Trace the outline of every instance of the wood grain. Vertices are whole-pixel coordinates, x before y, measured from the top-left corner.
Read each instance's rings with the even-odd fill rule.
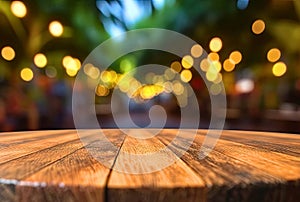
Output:
[[[228,198],[234,201],[281,201],[281,198],[289,199],[289,201],[298,201],[295,199],[299,198],[299,192],[293,192],[289,190],[300,189],[298,184],[299,180],[299,165],[292,165],[299,161],[299,155],[297,159],[293,156],[284,156],[285,160],[282,162],[282,154],[267,154],[259,148],[252,147],[245,149],[245,145],[233,143],[232,147],[227,146],[228,142],[223,140],[226,136],[221,138],[212,152],[203,160],[198,160],[199,151],[205,137],[206,131],[200,131],[189,150],[182,158],[205,182],[210,187],[207,191],[207,201],[223,201]],[[184,138],[176,142],[173,141],[170,147],[176,154],[185,140]],[[169,139],[174,139],[175,134],[173,130],[164,130],[164,138],[159,138],[164,142]],[[268,167],[264,167],[267,163],[273,170],[268,170]],[[280,163],[273,162],[276,156]],[[291,167],[295,170],[289,170],[285,167]]]
[[[199,130],[197,134],[190,130],[184,130],[179,137],[177,129],[165,129],[152,137],[153,129],[134,129],[126,130],[126,134],[120,130],[114,129],[105,129],[101,134],[99,130],[85,130],[80,136],[80,140],[76,130],[40,131],[32,132],[0,133],[0,201],[50,201],[177,201],[298,201],[300,197],[300,136],[290,134],[243,131],[224,131],[213,150],[203,160],[198,158],[200,149],[206,136],[207,130]],[[186,150],[185,148],[192,139],[191,145]],[[169,164],[166,168],[159,169]],[[151,172],[154,168],[155,172]]]
[[[120,153],[113,168],[118,170],[111,173],[108,183],[108,201],[168,201],[170,198],[173,201],[189,201],[204,200],[204,195],[203,191],[205,186],[204,182],[185,163],[169,150],[165,151],[165,157],[161,159],[152,159],[152,162],[147,160],[147,155],[158,152],[164,148],[166,148],[156,137],[149,139],[137,139],[130,136],[127,136],[121,149]],[[156,166],[160,164],[162,160],[168,161],[168,159],[175,159],[176,161],[168,167],[159,170],[153,173],[149,173],[149,167],[156,170]],[[122,152],[133,155],[136,154],[143,154],[141,155],[127,158],[123,156]],[[143,134],[147,136],[147,130],[140,130],[141,133],[140,137],[143,138]],[[126,174],[124,172],[137,173],[137,171],[147,174]],[[122,170],[123,172],[117,172]]]
[[[99,140],[96,133],[94,136],[90,137],[90,143],[70,154],[33,174],[19,182],[17,188],[17,194],[21,200],[18,201],[31,201],[35,199],[39,201],[104,201],[105,193],[105,188],[108,175],[109,175],[112,162],[106,167],[97,160],[97,156],[92,156],[90,153],[91,151],[102,159],[106,158],[108,163],[112,159],[114,160],[117,153],[111,154],[111,148],[106,146],[104,141]],[[109,137],[108,136],[109,141],[113,142],[119,147],[120,147],[125,135],[119,132],[113,131],[108,131]],[[36,186],[23,186],[26,185],[35,185]]]

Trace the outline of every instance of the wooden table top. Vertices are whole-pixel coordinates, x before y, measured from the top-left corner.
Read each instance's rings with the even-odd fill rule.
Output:
[[[237,131],[223,131],[222,135],[215,147],[206,158],[199,160],[198,153],[206,134],[207,130],[199,130],[189,150],[180,158],[168,167],[156,172],[144,174],[126,174],[114,170],[114,163],[118,158],[118,153],[106,151],[102,155],[110,155],[114,160],[110,169],[98,161],[87,151],[85,143],[80,140],[75,130],[55,130],[47,131],[0,133],[0,201],[127,201],[257,201],[300,201],[300,135],[259,132]],[[105,129],[105,136],[121,151],[129,153],[142,154],[159,150],[167,145],[174,155],[181,149],[181,145],[174,141],[177,129],[165,129],[153,138],[147,139],[136,139],[116,129]],[[145,134],[147,130],[137,129],[130,132]],[[91,130],[89,137],[97,136],[97,131]],[[133,166],[147,167],[136,162],[132,162]],[[104,151],[103,147],[98,151]]]

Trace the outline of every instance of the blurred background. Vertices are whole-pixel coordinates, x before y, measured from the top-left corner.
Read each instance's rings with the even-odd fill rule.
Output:
[[[159,104],[164,107],[168,115],[166,127],[178,127],[180,120],[180,105],[184,105],[184,101],[178,102],[173,95],[189,95],[181,82],[190,84],[198,99],[201,115],[200,128],[208,128],[210,118],[210,102],[209,93],[216,94],[223,93],[219,83],[224,82],[228,108],[225,129],[237,129],[288,132],[300,133],[300,1],[296,0],[146,0],[106,0],[52,0],[8,1],[0,0],[0,131],[74,128],[72,116],[72,87],[78,71],[82,71],[91,78],[100,80],[95,90],[95,108],[102,127],[112,128],[116,126],[111,115],[110,100],[113,89],[118,88],[132,98],[130,109],[132,118],[140,127],[149,124],[148,111],[152,105]],[[191,46],[191,53],[182,58],[164,52],[154,51],[140,51],[123,56],[113,63],[108,70],[101,72],[91,64],[81,65],[89,53],[102,42],[109,38],[129,30],[152,27],[170,29],[186,35],[202,46]],[[150,72],[146,77],[147,84],[141,83],[134,74],[124,82],[117,83],[127,72],[132,71],[137,67],[149,63],[161,64],[171,68],[159,75]],[[191,66],[193,59],[199,57],[205,49],[208,54],[207,59],[203,60],[198,68],[205,72],[208,80],[214,83],[208,90],[201,77]],[[175,73],[180,74],[180,82],[173,77]]]

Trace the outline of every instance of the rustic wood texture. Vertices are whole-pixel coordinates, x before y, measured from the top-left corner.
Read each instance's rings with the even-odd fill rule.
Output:
[[[300,135],[277,133],[238,131],[223,131],[214,149],[203,160],[198,158],[200,149],[206,136],[207,130],[199,130],[187,152],[183,146],[196,135],[190,130],[185,130],[179,138],[176,129],[165,129],[152,137],[152,129],[131,129],[124,132],[117,129],[104,129],[104,133],[107,140],[114,145],[114,149],[99,136],[99,130],[86,130],[80,141],[76,130],[70,130],[0,133],[0,201],[14,202],[23,201],[142,201],[284,201],[300,201]],[[158,168],[168,161],[175,162],[162,169]],[[100,161],[107,160],[105,165]],[[158,152],[159,156],[151,156]],[[151,173],[151,169],[159,169]]]

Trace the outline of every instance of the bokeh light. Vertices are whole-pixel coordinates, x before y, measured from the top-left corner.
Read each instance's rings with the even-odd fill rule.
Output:
[[[78,71],[75,69],[70,68],[66,69],[66,72],[68,76],[73,77],[77,74]]]
[[[283,76],[286,72],[287,68],[286,64],[282,62],[278,62],[274,64],[272,70],[273,75],[277,77]]]
[[[251,93],[249,92],[253,91],[254,87],[254,83],[253,80],[246,78],[242,79],[240,79],[235,85],[235,90],[239,93]]]
[[[101,84],[97,86],[96,90],[96,94],[99,96],[107,96],[109,93],[109,89],[103,85],[102,86]]]
[[[261,34],[265,29],[265,24],[263,20],[259,19],[255,21],[254,21],[252,25],[252,32],[255,34]]]
[[[280,50],[276,48],[274,48],[270,49],[267,53],[267,57],[268,61],[273,62],[275,62],[279,60],[281,56],[281,54]]]
[[[78,71],[81,67],[81,63],[79,59],[75,58],[72,57],[67,55],[66,57],[65,55],[62,61],[63,66],[67,69],[72,69],[76,71]]]
[[[100,71],[96,66],[95,68],[92,64],[88,63],[89,64],[85,64],[83,69],[85,74],[89,76],[91,78],[95,80],[98,79],[99,75],[100,77]]]
[[[172,61],[171,67],[174,71],[179,72],[181,71],[182,67],[180,62],[176,61],[174,61],[173,63]]]
[[[242,55],[241,52],[237,51],[233,51],[230,55],[229,57],[230,61],[236,65],[236,64],[240,63],[242,59]]]
[[[13,48],[9,46],[5,46],[7,47],[3,47],[1,51],[1,54],[4,59],[8,61],[10,61],[14,59],[15,57],[15,52]]]
[[[112,83],[116,82],[117,78],[117,75],[115,71],[103,71],[100,76],[101,80],[106,83]]]
[[[17,17],[21,18],[25,17],[27,13],[27,9],[24,3],[20,1],[13,1],[11,4],[11,12]]]
[[[194,62],[193,58],[189,55],[187,55],[183,57],[181,62],[183,67],[187,69],[191,68],[193,66]]]
[[[54,37],[58,37],[62,35],[64,30],[63,27],[63,25],[58,21],[52,21],[49,25],[49,31]]]
[[[223,62],[223,68],[225,71],[230,72],[234,70],[235,66],[236,65],[232,62],[231,61],[233,60],[227,59]]]
[[[135,65],[134,64],[131,60],[127,59],[123,59],[125,60],[122,60],[120,64],[120,68],[121,72],[125,73],[130,71],[133,70]]]
[[[222,80],[222,74],[220,73],[218,73],[216,78],[217,79],[213,80],[213,83],[217,84],[221,82]]]
[[[216,37],[212,38],[209,44],[209,47],[212,52],[217,52],[221,50],[222,46],[222,41],[219,37]]]
[[[32,80],[34,75],[32,70],[31,69],[26,67],[27,68],[23,68],[20,73],[20,76],[22,80],[27,81],[27,82]]]
[[[188,82],[192,79],[192,74],[190,70],[183,70],[180,75],[180,77],[182,81],[187,83]]]
[[[175,95],[182,95],[184,92],[184,87],[180,82],[176,81],[174,81],[173,84],[173,91]]]
[[[196,44],[192,46],[191,51],[191,55],[196,58],[200,57],[201,56],[203,52],[203,48],[198,44]]]
[[[208,54],[207,58],[208,58],[212,61],[218,61],[219,59],[219,54],[215,52],[212,52]]]
[[[42,68],[46,66],[47,64],[47,59],[45,55],[41,53],[39,53],[35,55],[34,58],[34,63],[37,67]]]
[[[210,65],[210,63],[208,59],[203,59],[200,63],[200,67],[202,71],[206,72],[208,69]]]

